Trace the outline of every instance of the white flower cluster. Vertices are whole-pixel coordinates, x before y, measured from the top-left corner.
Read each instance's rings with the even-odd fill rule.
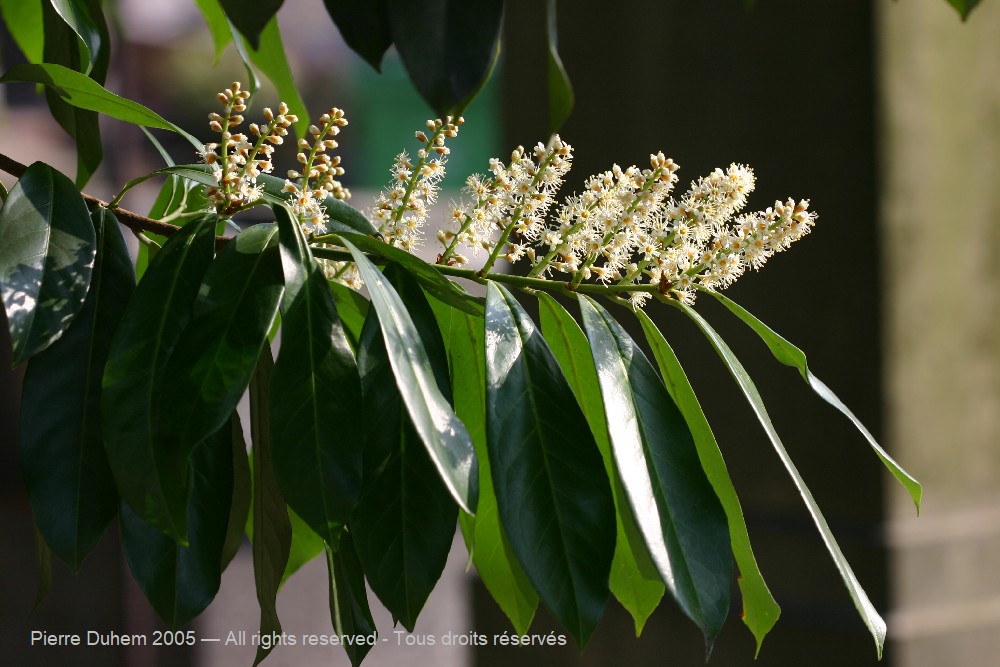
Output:
[[[289,203],[306,231],[315,234],[325,233],[328,217],[322,202],[328,195],[341,200],[350,199],[350,191],[335,178],[344,174],[344,169],[340,165],[340,157],[327,155],[325,150],[337,148],[338,143],[333,139],[347,123],[343,110],[332,108],[320,117],[321,126],[310,125],[308,132],[312,138],[312,144],[306,138],[299,139],[297,161],[303,165],[301,173],[290,169],[283,190],[291,195]]]

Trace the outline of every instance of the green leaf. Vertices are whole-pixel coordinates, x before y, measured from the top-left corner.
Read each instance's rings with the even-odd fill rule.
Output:
[[[359,293],[341,284],[330,281],[329,285],[341,320],[352,346],[356,351],[363,325],[369,310],[370,302]]]
[[[950,5],[956,9],[962,18],[963,21],[967,19],[972,10],[979,5],[980,0],[947,0]]]
[[[30,166],[12,188],[0,212],[0,287],[12,340],[13,365],[19,364],[47,347],[60,337],[83,306],[90,282],[95,258],[95,233],[86,204],[72,182],[65,176],[40,161]]]
[[[413,320],[394,289],[362,252],[349,241],[341,239],[354,258],[378,316],[393,372],[406,409],[439,474],[460,507],[468,513],[474,513],[478,495],[476,454],[468,432],[438,388],[427,352],[421,342]]]
[[[160,383],[154,431],[163,450],[173,450],[182,468],[192,449],[202,440],[219,429],[236,407],[247,386],[276,315],[283,290],[281,261],[278,251],[278,227],[273,224],[259,224],[246,229],[224,246],[205,274],[194,307],[194,315],[170,356]]]
[[[860,615],[874,638],[880,659],[885,639],[886,627],[884,621],[875,609],[851,569],[810,491],[801,477],[784,447],[768,415],[758,391],[745,369],[725,342],[693,308],[679,302],[671,302],[692,319],[704,334],[720,356],[750,404],[772,443],[778,455],[803,499],[840,574],[844,581]]]
[[[231,424],[232,465],[233,473],[233,487],[227,531],[221,556],[221,568],[223,572],[235,557],[243,543],[246,525],[252,501],[252,492],[251,473],[243,431],[238,414],[234,412]]]
[[[227,45],[233,40],[229,22],[218,0],[194,0],[206,23],[212,37],[215,48],[214,61],[216,65]]]
[[[131,299],[113,340],[103,379],[102,408],[106,449],[120,495],[143,520],[182,542],[186,542],[187,498],[186,472],[172,467],[176,459],[157,445],[154,420],[160,386],[170,354],[190,318],[203,275],[213,257],[215,215],[207,216],[184,227],[170,237],[160,252],[155,256]]]
[[[358,354],[367,418],[364,451],[365,477],[361,496],[350,521],[350,528],[368,583],[386,608],[411,632],[419,614],[445,566],[455,533],[457,510],[410,418],[393,376],[393,370],[382,334],[377,309],[372,309],[362,331]],[[450,402],[451,394],[446,353],[433,314],[420,288],[400,266],[390,264],[385,273],[413,320],[419,340],[425,350],[439,391]]]
[[[287,564],[281,578],[282,585],[305,565],[312,561],[324,552],[326,546],[322,538],[314,531],[293,511],[289,509],[288,514],[291,525],[292,535]]]
[[[758,655],[764,638],[778,620],[780,609],[763,580],[752,551],[739,499],[712,431],[689,381],[674,352],[650,318],[640,309],[636,314],[640,321],[670,395],[682,414],[692,434],[702,466],[725,511],[728,521],[731,547],[740,573],[738,580],[743,600],[742,619],[756,639]]]
[[[97,63],[102,45],[102,38],[101,33],[90,15],[87,0],[49,0],[53,8],[83,44],[89,63],[82,73],[89,75]]]
[[[357,53],[377,71],[381,71],[381,62],[385,52],[393,42],[390,32],[387,0],[376,0],[365,2],[357,2],[353,0],[324,0],[324,5],[348,46]]]
[[[94,213],[98,249],[92,283],[82,309],[60,340],[31,359],[27,366],[22,389],[20,435],[22,474],[38,527],[55,553],[75,571],[117,513],[118,496],[104,448],[100,409],[101,383],[112,337],[134,288],[135,278],[127,248],[116,219],[109,210],[101,208]]]
[[[379,232],[369,220],[362,213],[345,202],[329,196],[321,202],[325,211],[330,218],[331,231],[344,232],[356,232],[363,235],[379,236]],[[291,194],[283,189],[285,180],[266,174],[260,174],[256,181],[262,186],[265,196],[269,197],[269,201],[283,203],[289,201]]]
[[[362,469],[361,449],[357,446],[363,434],[361,387],[355,360],[343,330],[326,280],[310,252],[298,223],[284,207],[274,207],[279,227],[281,256],[286,288],[282,306],[282,342],[270,389],[270,412],[274,470],[287,503],[313,530],[334,548],[360,492]]]
[[[188,507],[190,547],[182,546],[146,522],[127,505],[122,504],[121,515],[122,544],[126,559],[133,576],[159,616],[171,628],[176,629],[196,616],[207,607],[218,591],[221,579],[221,565],[230,514],[230,505],[233,493],[232,444],[232,429],[239,427],[227,423],[222,429],[200,445],[192,456],[189,471],[191,491]]]
[[[538,292],[540,321],[544,336],[560,366],[586,418],[603,459],[607,476],[611,481],[617,516],[617,537],[609,584],[612,593],[633,618],[638,637],[648,617],[658,606],[664,594],[665,587],[646,549],[614,466],[598,378],[586,336],[571,315],[548,294]]]
[[[599,379],[615,463],[638,525],[654,562],[669,590],[685,614],[697,624],[705,636],[708,653],[728,614],[732,568],[728,528],[725,514],[703,470],[689,428],[649,361],[620,325],[596,302],[582,295],[579,299],[585,328]]]
[[[98,83],[84,75],[63,66],[54,64],[23,64],[14,66],[0,78],[0,83],[25,82],[44,84],[62,99],[74,107],[98,112],[123,121],[142,126],[173,131],[188,139],[196,148],[202,148],[202,143],[180,128],[144,106],[130,100],[111,93]]]
[[[574,105],[574,94],[570,80],[558,52],[557,45],[558,30],[556,14],[556,0],[547,0],[546,9],[547,43],[548,56],[547,62],[549,128],[549,135],[556,133],[568,117]]]
[[[391,35],[411,80],[418,91],[436,113],[454,115],[464,107],[488,76],[495,59],[499,40],[503,6],[502,0],[388,0]]]
[[[355,640],[351,643],[344,642],[343,646],[353,667],[357,667],[372,648],[376,639],[376,628],[369,608],[365,586],[365,576],[357,557],[350,532],[343,535],[341,548],[336,552],[329,548],[326,549],[330,587],[329,602],[332,623],[335,633],[341,637],[349,637]],[[357,641],[363,637],[365,642]]]
[[[718,292],[709,292],[734,314],[755,331],[768,347],[775,358],[782,364],[796,368],[809,386],[823,399],[847,417],[862,434],[888,470],[909,493],[919,514],[922,493],[922,487],[920,483],[897,464],[887,452],[881,448],[871,433],[830,388],[812,373],[808,366],[804,352],[778,334],[738,304]]]
[[[262,38],[262,32],[275,15],[283,3],[283,0],[218,0],[228,18],[236,28],[249,42],[253,48],[257,48]]]
[[[308,110],[296,86],[287,58],[276,15],[265,26],[259,34],[259,43],[251,41],[248,54],[252,62],[273,84],[279,97],[299,119],[295,125],[297,137],[304,138],[308,135],[309,119]]]
[[[461,512],[460,523],[472,560],[486,588],[508,618],[518,634],[526,634],[537,609],[539,598],[513,551],[500,523],[486,443],[485,404],[485,340],[483,320],[433,299],[430,303],[437,318],[448,354],[451,382],[454,389],[455,412],[466,426],[474,443],[478,463],[479,499],[475,516]]]
[[[31,63],[42,62],[44,39],[42,11],[42,0],[0,0],[0,11],[7,29],[25,56],[26,60]]]
[[[276,608],[276,598],[288,560],[292,536],[292,530],[284,499],[273,470],[268,406],[269,402],[269,387],[274,363],[269,346],[262,350],[250,386],[251,437],[253,450],[252,552],[257,597],[261,613],[260,635],[282,632]],[[259,644],[254,663],[255,667],[269,654],[273,646],[266,648]]]
[[[492,282],[487,286],[486,326],[486,415],[488,450],[501,521],[515,553],[542,600],[583,649],[601,617],[609,595],[608,582],[615,545],[615,517],[613,497],[597,446],[570,388],[536,326],[509,292]]]
[[[53,577],[52,568],[52,551],[49,546],[36,523],[33,524],[36,550],[36,557],[39,570],[39,581],[35,599],[31,611],[32,615],[39,607],[51,590]]]

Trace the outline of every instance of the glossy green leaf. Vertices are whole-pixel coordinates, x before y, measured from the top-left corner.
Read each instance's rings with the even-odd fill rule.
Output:
[[[104,448],[100,409],[101,383],[112,337],[134,288],[135,278],[127,248],[116,219],[110,211],[100,208],[93,214],[98,250],[91,286],[82,309],[60,340],[30,360],[25,373],[22,389],[20,426],[21,470],[36,522],[54,552],[74,570],[78,570],[83,559],[96,543],[118,510],[118,496]]]
[[[363,2],[352,0],[324,0],[324,4],[330,16],[338,28],[346,44],[368,62],[376,71],[381,71],[381,61],[386,51],[392,43],[390,31],[387,0],[375,0]]]
[[[956,9],[964,21],[967,19],[972,10],[976,8],[980,4],[980,0],[947,0],[950,5]]]
[[[251,473],[243,430],[238,414],[234,412],[230,426],[231,438],[233,481],[232,497],[230,503],[230,511],[221,559],[221,570],[225,570],[235,557],[242,545],[252,500],[252,490]]]
[[[327,196],[322,202],[325,212],[330,218],[330,224],[331,232],[355,232],[362,235],[379,236],[379,233],[372,223],[361,212],[342,200]],[[262,174],[258,176],[257,182],[262,186],[264,195],[274,202],[287,202],[292,195],[283,189],[285,180],[268,174]]]
[[[12,341],[13,364],[19,364],[44,349],[61,336],[83,306],[90,282],[95,258],[95,233],[86,204],[72,182],[65,176],[40,161],[30,166],[12,188],[0,212],[0,293],[3,299]]]
[[[547,43],[548,56],[547,61],[548,103],[549,125],[548,131],[550,135],[556,133],[568,117],[574,105],[574,95],[572,85],[558,52],[557,44],[558,30],[557,23],[556,0],[547,0],[546,9]]]
[[[267,24],[273,19],[284,0],[218,0],[221,6],[230,21],[249,42],[255,49],[263,38],[262,34]]]
[[[810,514],[863,620],[874,638],[880,659],[885,640],[886,624],[874,607],[852,571],[818,506],[783,445],[768,415],[758,391],[745,369],[725,342],[705,320],[693,308],[678,302],[671,302],[691,318],[708,339],[723,361],[747,399],[803,499]]]
[[[278,251],[278,227],[273,224],[261,224],[247,228],[224,246],[205,274],[194,307],[194,316],[170,356],[161,379],[154,431],[162,447],[174,451],[182,467],[192,449],[202,440],[219,429],[236,407],[247,386],[278,310],[283,288],[281,260]]]
[[[329,603],[332,625],[337,636],[351,638],[350,642],[344,641],[343,646],[353,667],[357,667],[374,645],[376,629],[369,608],[365,586],[365,575],[358,560],[350,533],[345,533],[339,550],[326,549],[329,578]]]
[[[648,617],[658,606],[664,594],[665,586],[649,555],[638,529],[614,466],[598,378],[587,339],[577,322],[554,298],[544,293],[538,293],[540,319],[544,336],[560,366],[586,418],[603,459],[607,476],[611,481],[617,517],[617,538],[609,583],[611,592],[633,618],[638,637]]]
[[[188,507],[190,546],[182,546],[146,522],[127,505],[122,504],[120,526],[125,557],[133,576],[161,619],[170,627],[176,629],[202,612],[217,594],[221,580],[221,565],[230,514],[230,504],[233,492],[232,445],[232,424],[228,423],[200,445],[192,456],[189,471],[191,491]]]
[[[180,541],[186,541],[187,499],[186,472],[172,467],[177,459],[157,444],[154,420],[159,392],[169,356],[191,317],[203,274],[213,258],[215,215],[207,216],[186,226],[170,237],[160,252],[155,256],[131,299],[112,343],[104,375],[102,397],[102,414],[108,458],[121,496],[142,519]]]
[[[288,514],[292,530],[292,536],[288,559],[281,581],[282,585],[304,566],[315,559],[325,551],[325,544],[322,538],[314,531],[293,511],[289,509]]]
[[[475,517],[463,512],[460,516],[460,523],[472,561],[486,588],[508,618],[519,635],[527,633],[538,606],[539,598],[512,549],[500,523],[486,443],[485,404],[485,343],[483,320],[435,299],[430,304],[437,318],[448,354],[451,382],[454,389],[455,412],[466,426],[474,443],[478,463],[479,499]]]
[[[358,354],[367,418],[364,446],[364,489],[350,521],[350,528],[368,583],[388,611],[412,633],[419,614],[442,572],[452,545],[458,511],[413,425],[393,376],[393,371],[382,333],[377,309],[372,309],[362,331]],[[411,317],[428,360],[439,391],[450,402],[451,394],[446,352],[432,312],[420,288],[400,266],[391,264],[385,272]]]
[[[361,387],[355,360],[343,330],[326,280],[308,248],[301,228],[284,207],[274,207],[279,227],[281,258],[286,287],[282,305],[281,347],[272,377],[269,406],[271,423],[272,458],[276,476],[287,503],[313,530],[334,548],[360,492],[362,469],[361,449],[356,445],[363,438]]]
[[[709,292],[739,318],[756,332],[768,347],[776,359],[783,364],[798,369],[805,382],[823,399],[847,417],[862,434],[888,470],[909,493],[919,514],[922,492],[922,487],[920,483],[897,464],[887,452],[879,446],[873,435],[829,387],[813,374],[808,367],[806,356],[800,349],[785,339],[732,300],[717,292]]]
[[[267,23],[259,34],[259,43],[255,44],[251,42],[248,54],[252,62],[274,85],[278,97],[288,105],[291,112],[299,118],[295,124],[296,134],[301,138],[307,138],[309,123],[309,113],[295,83],[282,40],[277,15]]]
[[[486,417],[488,450],[501,521],[514,551],[542,600],[583,649],[601,617],[609,595],[608,582],[615,546],[615,513],[612,493],[599,451],[582,412],[553,355],[534,324],[509,292],[492,282],[488,285],[485,323],[486,349]]]
[[[343,239],[344,244],[352,254],[371,298],[372,305],[377,313],[393,373],[407,411],[439,474],[460,507],[468,513],[474,513],[478,495],[476,454],[468,432],[437,385],[434,376],[434,371],[411,316],[395,291],[386,279],[362,252],[349,241]]]
[[[25,56],[26,60],[31,63],[42,62],[44,39],[42,11],[42,0],[0,0],[0,11],[7,29]]]
[[[701,628],[709,651],[728,614],[732,569],[727,518],[701,466],[691,432],[659,377],[640,349],[619,324],[595,301],[581,295],[579,299],[585,328],[598,375],[615,463],[649,553],[669,590],[685,614]]]
[[[464,107],[486,78],[494,62],[499,41],[503,4],[502,0],[388,0],[390,32],[411,80],[420,94],[439,115],[453,114]]]
[[[778,620],[780,609],[765,583],[757,565],[751,546],[740,502],[714,435],[691,385],[674,352],[653,322],[642,310],[635,312],[639,319],[668,391],[684,418],[692,434],[702,466],[726,513],[729,527],[730,543],[740,575],[738,581],[743,600],[742,619],[756,639],[758,654],[764,638]]]
[[[288,559],[292,536],[292,530],[284,499],[273,470],[268,406],[271,375],[274,364],[269,346],[261,351],[260,358],[250,384],[251,437],[253,450],[252,554],[257,597],[261,613],[260,635],[282,632],[276,608],[276,598]],[[258,646],[254,667],[268,655],[273,647]]]
[[[359,293],[341,284],[330,281],[329,285],[340,317],[353,348],[356,350],[363,325],[368,313],[370,304],[368,300]]]
[[[215,49],[214,58],[216,65],[226,47],[232,40],[232,35],[228,19],[218,0],[194,0],[205,21],[211,35]]]
[[[87,0],[49,0],[53,8],[83,44],[89,63],[87,67],[81,71],[88,75],[97,63],[102,45],[102,36],[89,11]]]

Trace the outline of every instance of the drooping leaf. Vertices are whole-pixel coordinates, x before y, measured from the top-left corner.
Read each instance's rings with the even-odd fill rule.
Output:
[[[30,360],[26,370],[22,390],[20,430],[21,470],[36,522],[53,551],[75,571],[117,513],[118,496],[104,449],[100,405],[101,385],[111,339],[134,288],[135,278],[127,248],[116,219],[110,211],[100,208],[93,215],[98,249],[92,283],[83,307],[60,340]]]
[[[602,614],[609,594],[608,581],[615,546],[615,510],[609,482],[594,438],[566,380],[537,328],[510,293],[492,282],[487,286],[486,322],[486,417],[488,450],[501,521],[515,553],[542,600],[583,649]]]
[[[420,94],[438,115],[454,114],[463,107],[484,82],[494,63],[498,46],[503,6],[502,0],[388,0],[390,32],[393,40],[411,80]]]
[[[343,285],[330,281],[329,285],[340,317],[353,348],[356,350],[363,325],[368,313],[370,304],[368,300],[359,293]]]
[[[429,359],[412,318],[392,286],[363,253],[349,241],[342,239],[345,246],[352,254],[368,291],[380,325],[394,376],[408,414],[442,479],[459,506],[468,513],[474,513],[478,496],[476,455],[468,432],[437,385]]]
[[[309,115],[305,104],[296,86],[286,55],[276,15],[259,32],[259,42],[250,42],[248,53],[251,61],[273,84],[279,97],[299,119],[295,124],[296,133],[299,138],[306,138],[309,125]]]
[[[369,608],[365,586],[365,575],[355,551],[350,532],[344,534],[340,548],[336,553],[332,549],[326,548],[330,590],[329,604],[334,631],[338,636],[354,638],[353,643],[344,642],[343,646],[353,667],[359,666],[373,646],[376,629]],[[364,642],[356,641],[362,637],[366,638]]]
[[[233,485],[230,511],[221,559],[221,570],[224,571],[235,557],[243,543],[246,525],[252,501],[252,490],[251,473],[243,430],[238,413],[234,412],[230,426],[232,455]]]
[[[285,281],[285,295],[281,304],[282,320],[281,347],[272,377],[269,406],[271,423],[272,457],[275,474],[288,505],[318,534],[334,548],[360,492],[362,458],[358,444],[363,436],[361,390],[356,363],[340,322],[327,282],[310,252],[301,229],[286,208],[275,206],[279,228],[281,259]]]
[[[556,133],[568,117],[574,105],[574,94],[570,80],[558,52],[557,43],[558,31],[556,15],[556,0],[547,0],[546,9],[547,43],[548,58],[547,64],[549,135]]]
[[[19,364],[47,347],[60,337],[83,306],[90,285],[95,256],[95,233],[86,204],[69,178],[43,163],[37,162],[29,166],[12,188],[0,212],[0,287],[12,340],[13,364]]]
[[[386,608],[411,632],[419,614],[442,572],[452,545],[458,511],[412,423],[396,383],[376,309],[372,309],[362,331],[358,355],[367,418],[364,446],[364,489],[350,521],[350,528],[368,583]],[[400,266],[390,264],[385,273],[413,321],[439,391],[450,402],[451,393],[446,354],[433,314],[420,288]]]
[[[87,0],[49,0],[55,11],[78,38],[82,42],[88,63],[81,73],[89,75],[97,63],[102,45],[102,38],[101,33],[90,14]]]
[[[29,63],[43,62],[43,55],[44,37],[42,11],[42,0],[0,0],[0,11],[7,29]]]
[[[781,611],[762,577],[753,554],[738,497],[710,426],[686,375],[671,347],[652,321],[642,310],[636,311],[668,391],[684,418],[692,434],[702,466],[726,513],[729,527],[730,543],[740,575],[738,582],[743,598],[742,619],[756,639],[758,654],[764,638],[777,621]]]
[[[921,484],[897,464],[887,452],[881,448],[871,433],[830,388],[812,373],[808,366],[804,352],[775,332],[738,304],[718,292],[709,292],[714,296],[733,313],[754,330],[766,344],[776,359],[783,364],[798,369],[804,380],[818,395],[848,418],[862,434],[888,470],[909,493],[919,514],[922,491]]]
[[[742,364],[725,342],[705,320],[692,308],[679,302],[671,302],[693,320],[720,356],[750,404],[772,443],[782,463],[791,477],[820,533],[823,540],[864,622],[874,639],[880,659],[885,640],[886,624],[872,604],[853,572],[812,495],[784,447],[768,415],[758,391]]]
[[[609,583],[611,592],[633,618],[638,637],[648,617],[658,606],[664,594],[665,586],[650,557],[636,525],[635,520],[614,466],[598,378],[586,336],[572,317],[555,299],[544,293],[538,293],[540,322],[544,336],[583,411],[602,456],[608,477],[611,481],[617,516],[617,538]]]
[[[947,0],[950,5],[959,13],[963,21],[967,19],[972,10],[979,6],[980,0]]]
[[[705,636],[708,652],[728,615],[732,567],[727,518],[703,470],[690,431],[655,370],[623,328],[597,303],[581,294],[579,298],[585,328],[598,375],[615,463],[649,553],[669,590],[685,614],[697,624]]]
[[[539,598],[513,551],[500,523],[486,443],[485,402],[485,341],[483,320],[437,300],[429,300],[437,318],[448,354],[451,381],[453,386],[455,412],[467,427],[474,444],[478,462],[479,499],[475,516],[462,512],[460,516],[460,525],[473,562],[486,588],[508,618],[519,635],[527,633],[538,606]]]
[[[53,575],[52,570],[52,551],[38,527],[37,524],[33,524],[33,529],[35,539],[36,557],[39,570],[39,580],[35,598],[32,608],[32,613],[37,610],[46,597],[51,592]]]
[[[363,2],[357,2],[353,0],[324,0],[324,4],[330,16],[338,28],[346,44],[363,58],[377,71],[381,71],[381,61],[386,51],[392,43],[390,31],[387,0],[374,0]]]
[[[215,48],[214,58],[216,65],[222,53],[232,40],[232,35],[228,19],[218,0],[194,0],[204,19],[212,37]]]
[[[182,228],[168,239],[161,251],[155,256],[131,299],[113,340],[104,375],[102,395],[102,416],[109,462],[122,498],[145,521],[182,542],[186,542],[187,498],[187,472],[172,467],[177,459],[157,444],[154,419],[159,390],[169,356],[191,316],[203,275],[213,257],[215,215],[207,216]]]
[[[191,491],[188,508],[190,546],[182,546],[146,522],[127,505],[122,504],[120,524],[125,557],[133,576],[161,619],[172,628],[177,628],[201,613],[214,598],[220,586],[222,557],[230,514],[230,504],[233,492],[232,445],[232,425],[227,423],[220,431],[201,443],[192,456],[189,471]]]
[[[249,42],[252,47],[256,48],[262,38],[261,34],[283,4],[283,0],[218,0],[221,6],[230,21]]]

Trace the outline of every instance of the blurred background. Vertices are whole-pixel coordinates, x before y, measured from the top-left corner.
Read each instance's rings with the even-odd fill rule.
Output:
[[[793,369],[778,365],[752,332],[706,298],[697,305],[738,354],[757,383],[779,431],[863,586],[889,623],[885,663],[900,667],[990,665],[1000,653],[1000,268],[1000,0],[985,0],[964,25],[943,0],[877,1],[712,0],[660,2],[576,0],[559,4],[559,49],[576,91],[576,107],[560,134],[575,147],[575,166],[562,192],[576,192],[587,175],[618,165],[644,164],[659,149],[681,165],[680,185],[732,162],[750,164],[758,176],[752,211],[789,197],[808,198],[820,216],[814,234],[726,293],[809,354],[810,367],[847,403],[897,460],[925,485],[922,517],[847,420],[812,394]],[[876,665],[875,649],[799,497],[746,403],[704,339],[680,315],[653,308],[663,331],[680,355],[716,433],[741,498],[759,565],[783,611],[756,665]],[[128,574],[115,535],[110,532],[75,576],[57,562],[52,594],[32,613],[37,574],[29,511],[16,460],[19,367],[9,371],[9,341],[0,341],[0,516],[0,636],[9,665],[250,665],[254,648],[204,644],[192,649],[94,648],[84,654],[28,648],[28,630],[150,632],[159,622]],[[666,598],[637,640],[631,620],[613,600],[583,656],[574,648],[482,648],[440,645],[445,634],[501,633],[511,628],[467,564],[461,543],[415,629],[438,638],[436,646],[408,646],[385,613],[375,618],[387,642],[372,651],[365,664],[463,667],[503,665],[704,665],[704,645],[697,629]],[[282,7],[279,19],[296,80],[313,115],[339,105],[351,119],[340,144],[354,205],[361,208],[384,183],[395,152],[414,148],[413,133],[431,115],[391,50],[379,75],[346,48],[319,0],[299,0]],[[246,75],[232,48],[213,66],[211,40],[192,0],[121,0],[109,4],[121,26],[107,88],[139,101],[205,139],[216,91]],[[453,146],[442,204],[455,197],[465,175],[485,169],[488,157],[546,140],[543,2],[508,1],[501,64],[491,84],[466,113],[467,122]],[[0,151],[26,164],[39,158],[72,175],[74,149],[31,88],[6,87],[0,113]],[[221,595],[194,624],[201,636],[224,637],[229,630],[256,631],[258,621],[249,549],[225,573]],[[125,180],[162,166],[139,130],[110,120],[103,126],[106,160],[87,191],[107,199]],[[278,600],[287,631],[329,633],[325,565],[314,562],[289,581]],[[754,640],[740,622],[737,590],[731,617],[716,644],[710,665],[754,665]],[[276,648],[267,665],[348,665],[341,648]],[[143,213],[156,191],[131,193],[123,205]],[[20,61],[16,46],[3,35],[3,68]],[[531,632],[560,631],[540,609]],[[188,145],[166,144],[179,162],[195,161]],[[266,87],[254,109],[275,99]]]

